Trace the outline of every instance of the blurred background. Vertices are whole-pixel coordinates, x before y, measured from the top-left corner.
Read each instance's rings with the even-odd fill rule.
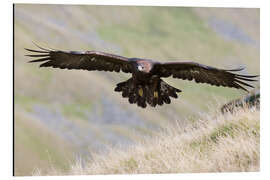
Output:
[[[15,175],[29,175],[38,168],[45,170],[51,167],[67,170],[71,161],[80,159],[83,166],[84,159],[91,158],[91,153],[106,153],[107,147],[125,148],[153,134],[169,124],[175,123],[176,120],[180,120],[183,126],[203,113],[220,108],[222,104],[246,94],[242,91],[228,88],[217,87],[169,78],[164,81],[182,90],[178,99],[173,99],[171,104],[153,108],[148,106],[145,110],[129,104],[127,99],[122,98],[121,94],[113,91],[116,84],[129,78],[131,74],[103,72],[92,72],[73,70],[66,70],[47,68],[38,68],[38,64],[30,64],[26,62],[31,60],[23,55],[27,54],[24,48],[36,49],[34,42],[42,46],[63,50],[97,50],[129,57],[137,57],[153,59],[161,61],[189,60],[221,68],[229,68],[246,67],[242,74],[259,74],[260,28],[259,9],[221,8],[148,7],[124,6],[104,6],[46,5],[16,4],[14,10],[14,33],[15,45],[14,50],[15,76],[15,115],[15,155]],[[259,82],[255,84],[259,88]]]

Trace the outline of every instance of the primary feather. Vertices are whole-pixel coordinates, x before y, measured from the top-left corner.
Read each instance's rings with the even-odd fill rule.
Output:
[[[65,69],[80,69],[92,71],[92,70],[113,71],[119,72],[121,70],[124,72],[131,73],[131,69],[129,65],[129,61],[128,58],[107,53],[100,52],[96,51],[54,51],[50,50],[38,51],[26,48],[27,51],[41,53],[36,55],[27,55],[25,56],[40,58],[28,62],[44,62],[39,67],[49,67]]]
[[[160,75],[160,77],[167,77],[172,76],[173,78],[177,78],[185,80],[195,80],[196,83],[206,83],[211,85],[229,87],[240,89],[247,91],[248,90],[242,86],[254,87],[251,85],[243,81],[257,81],[254,78],[259,76],[249,76],[241,75],[233,73],[233,72],[237,72],[243,70],[243,68],[234,69],[228,70],[215,68],[210,66],[208,66],[193,62],[166,62],[168,63],[163,63],[158,65],[159,67],[158,75]]]

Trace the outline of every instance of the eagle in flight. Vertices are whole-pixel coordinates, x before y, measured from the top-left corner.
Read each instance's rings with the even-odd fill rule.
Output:
[[[244,69],[242,68],[227,70],[204,65],[194,62],[160,62],[148,59],[138,58],[129,58],[103,52],[95,51],[70,51],[50,50],[38,46],[40,50],[24,49],[36,54],[25,55],[31,57],[36,58],[29,63],[38,62],[42,62],[41,67],[50,67],[64,69],[79,69],[91,71],[97,70],[102,71],[118,72],[122,71],[126,73],[131,73],[132,77],[126,81],[118,83],[114,91],[121,92],[123,97],[128,99],[130,104],[136,104],[144,109],[148,104],[153,107],[157,105],[170,104],[170,97],[177,98],[177,93],[181,92],[181,90],[174,87],[165,82],[162,78],[172,77],[190,81],[194,79],[196,83],[206,83],[211,85],[228,87],[240,89],[247,91],[245,86],[254,87],[246,82],[255,81],[258,76],[242,75],[233,73]]]

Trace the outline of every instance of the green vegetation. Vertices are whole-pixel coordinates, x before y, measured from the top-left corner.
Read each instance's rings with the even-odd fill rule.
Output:
[[[91,106],[90,102],[89,104],[82,104],[74,103],[72,104],[64,104],[62,107],[63,112],[64,116],[82,119],[83,120],[87,120],[88,117],[87,116],[85,112],[90,111],[91,111]]]
[[[225,42],[208,28],[206,23],[199,18],[191,9],[180,8],[148,8],[144,7],[141,11],[140,19],[132,23],[128,22],[104,25],[99,28],[98,31],[103,38],[113,42],[116,42],[124,48],[125,55],[130,56],[134,56],[136,51],[142,53],[142,56],[151,58],[151,55],[160,60],[180,58],[183,59],[198,58],[198,54],[204,63],[210,62],[209,59],[205,59],[202,57],[206,56],[211,59],[214,57],[230,53],[230,55],[234,55],[233,43],[229,42]],[[161,50],[156,51],[157,48]],[[150,47],[156,47],[154,48],[148,48]]]
[[[214,132],[210,135],[210,139],[216,143],[217,143],[218,138],[220,137],[224,137],[231,136],[229,137],[234,138],[233,131],[234,133],[234,129],[237,129],[237,125],[233,124],[227,124],[229,125],[225,125],[219,128]]]
[[[72,159],[71,152],[71,147],[58,138],[54,137],[55,135],[47,131],[43,126],[36,122],[31,119],[21,116],[20,117],[20,113],[15,115],[16,122],[15,129],[15,151],[18,153],[15,153],[15,163],[20,165],[22,168],[15,168],[15,173],[18,175],[25,175],[25,171],[33,171],[36,167],[43,168],[43,172],[50,172],[53,168],[67,170],[69,169],[68,164]],[[70,150],[64,150],[60,148],[58,144],[61,144],[63,148],[64,146]],[[32,162],[36,166],[28,169]],[[21,160],[25,160],[22,163]],[[23,158],[19,156],[23,156]]]

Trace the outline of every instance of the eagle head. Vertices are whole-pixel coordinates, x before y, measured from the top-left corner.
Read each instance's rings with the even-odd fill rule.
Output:
[[[152,67],[152,66],[151,62],[145,61],[141,61],[137,62],[137,70],[140,72],[149,73],[151,71]]]
[[[144,70],[144,66],[142,65],[138,65],[137,68],[139,71],[143,71]]]

